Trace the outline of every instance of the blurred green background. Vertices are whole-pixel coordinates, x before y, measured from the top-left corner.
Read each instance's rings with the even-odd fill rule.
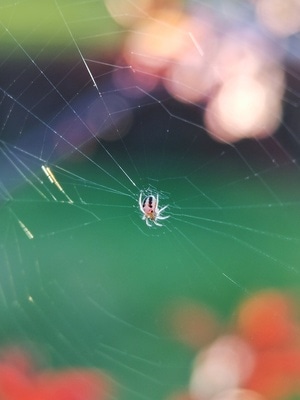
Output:
[[[4,228],[1,232],[1,316],[1,339],[3,344],[13,342],[35,345],[56,366],[89,366],[103,369],[116,379],[120,398],[140,398],[143,392],[150,398],[162,398],[187,383],[194,352],[173,338],[166,312],[173,304],[188,299],[212,308],[223,321],[230,321],[239,301],[257,290],[273,287],[297,290],[299,283],[298,259],[299,255],[298,240],[290,239],[298,236],[298,228],[294,216],[298,205],[292,207],[285,201],[282,206],[264,207],[271,198],[262,191],[260,182],[254,182],[245,189],[245,183],[230,177],[230,190],[221,190],[220,177],[212,173],[197,182],[205,194],[215,192],[214,200],[223,205],[220,210],[200,208],[193,186],[183,192],[192,210],[172,208],[173,196],[180,192],[177,179],[168,184],[171,217],[163,228],[149,229],[141,219],[136,199],[121,198],[122,208],[114,205],[117,195],[95,190],[93,195],[80,184],[76,185],[82,197],[99,206],[84,205],[76,201],[74,205],[34,200],[29,188],[23,188],[1,212],[1,220]],[[21,218],[36,236],[30,241],[19,227],[11,213],[11,209]],[[294,196],[292,174],[288,184],[276,183],[285,198]],[[87,165],[78,171],[93,183],[100,179]],[[97,209],[99,220],[86,213]],[[250,193],[252,207],[247,207]],[[74,171],[73,165],[67,165],[70,171]],[[68,186],[65,178],[65,191]]]

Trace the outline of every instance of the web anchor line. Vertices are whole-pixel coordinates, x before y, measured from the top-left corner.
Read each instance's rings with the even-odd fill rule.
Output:
[[[71,204],[75,203],[73,201],[64,190],[54,175],[54,174],[50,168],[50,167],[43,165],[41,167],[43,171],[51,183],[55,185],[58,189],[67,199],[70,204]]]
[[[71,38],[80,56],[86,70],[89,75],[94,87],[95,87],[99,96],[102,100],[106,110],[109,116],[110,116],[110,114],[107,106],[104,100],[100,90],[94,77],[77,43],[76,42],[72,33],[60,8],[59,8],[56,0],[55,1],[55,3],[60,15]],[[122,166],[117,162],[113,156],[105,146],[103,145],[101,141],[98,141],[99,143],[106,153],[113,161],[122,172],[132,184],[135,187],[137,187],[136,183],[132,180],[132,179],[126,172]],[[128,152],[126,148],[127,154]]]

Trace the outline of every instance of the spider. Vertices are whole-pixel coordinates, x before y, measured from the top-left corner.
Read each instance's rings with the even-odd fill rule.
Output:
[[[169,206],[167,205],[165,206],[160,209],[158,208],[159,202],[159,196],[150,195],[146,196],[142,201],[142,193],[141,191],[139,198],[139,206],[142,213],[143,214],[142,219],[146,221],[147,226],[151,227],[152,226],[151,222],[152,222],[157,226],[161,226],[163,225],[156,221],[159,220],[164,220],[170,217],[171,216],[162,216],[161,213]]]

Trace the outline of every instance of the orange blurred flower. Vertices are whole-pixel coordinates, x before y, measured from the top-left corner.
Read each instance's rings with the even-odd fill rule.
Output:
[[[237,329],[240,334],[249,341],[251,345],[258,349],[278,348],[288,346],[296,341],[297,337],[297,325],[295,307],[292,298],[277,291],[266,291],[257,294],[244,301],[239,308],[237,320]]]
[[[198,344],[198,348],[204,345],[202,330],[203,326],[208,321],[210,329],[204,329],[206,344],[210,333],[210,344],[201,349],[196,356],[190,380],[189,390],[182,394],[178,395],[178,399],[207,400],[234,400],[265,399],[272,400],[287,399],[295,395],[300,395],[300,343],[299,330],[300,326],[296,301],[291,295],[274,290],[267,290],[255,294],[243,301],[238,308],[233,323],[226,326],[216,323],[216,316],[212,314],[208,317],[208,309],[203,313],[201,306],[178,307],[177,312],[172,312],[170,321],[176,335],[189,346]],[[210,321],[215,321],[212,330]],[[216,337],[216,327],[220,336]]]

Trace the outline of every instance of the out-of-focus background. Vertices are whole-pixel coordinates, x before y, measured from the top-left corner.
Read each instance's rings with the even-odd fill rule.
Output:
[[[0,5],[0,395],[3,400],[50,399],[78,400],[115,399],[175,399],[179,400],[254,399],[292,399],[300,396],[299,286],[300,282],[299,213],[300,209],[299,132],[299,53],[300,1],[296,0],[199,1],[59,0],[48,2],[34,0],[4,1]],[[143,201],[152,195],[158,209],[166,207],[160,216],[169,218],[145,221]]]

